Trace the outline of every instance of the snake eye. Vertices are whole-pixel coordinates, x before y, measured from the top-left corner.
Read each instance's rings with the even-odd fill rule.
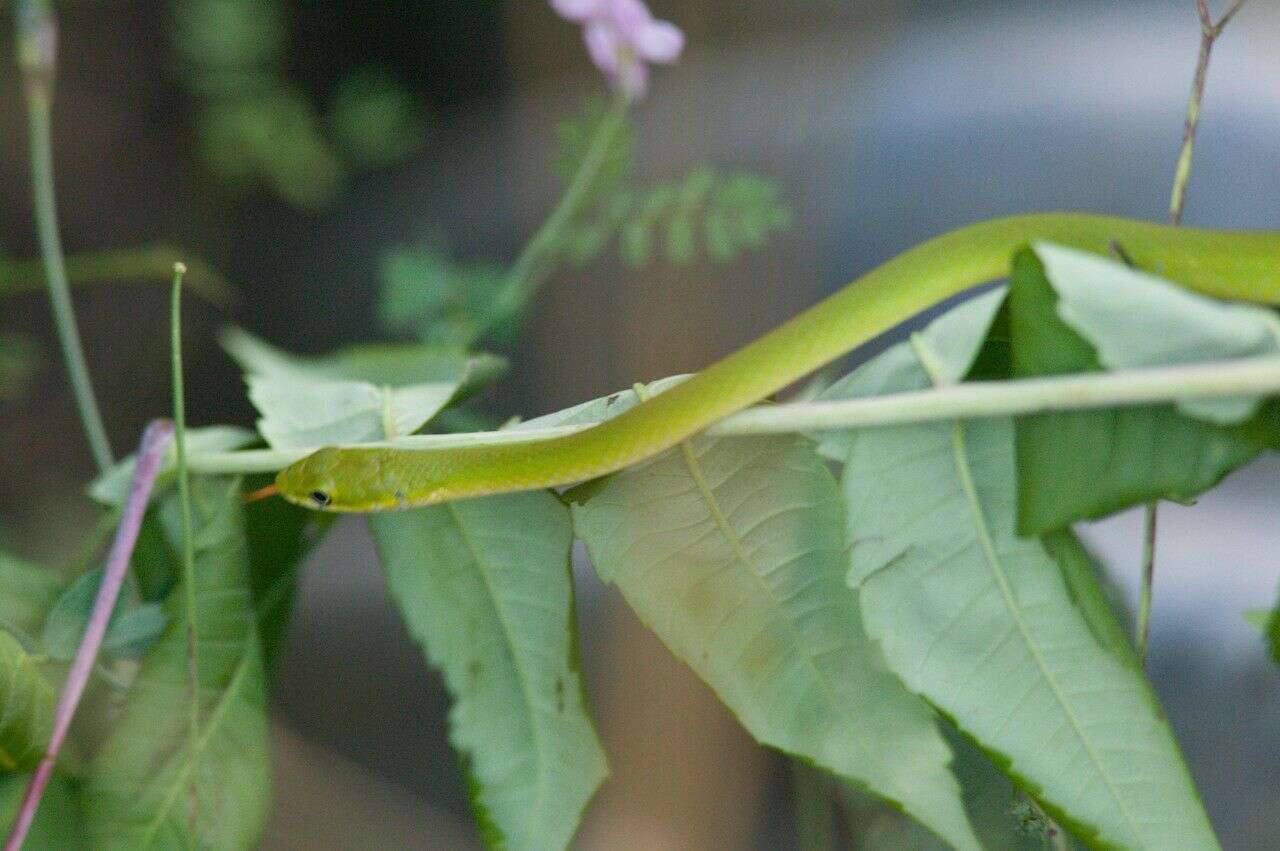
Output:
[[[323,508],[329,505],[331,501],[331,498],[329,494],[321,490],[314,490],[309,495],[310,500],[319,507]]]

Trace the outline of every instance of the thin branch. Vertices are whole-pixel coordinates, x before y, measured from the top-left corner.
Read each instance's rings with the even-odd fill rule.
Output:
[[[178,262],[173,264],[173,280],[171,300],[171,351],[172,389],[176,444],[177,486],[181,512],[182,540],[182,570],[186,616],[187,663],[190,692],[188,719],[188,730],[191,752],[194,753],[200,736],[199,673],[197,650],[197,603],[195,579],[194,532],[192,516],[186,436],[185,400],[181,326],[181,295],[183,278],[187,271],[184,264]],[[190,801],[187,809],[191,836],[196,835],[197,798],[193,784],[190,790]]]
[[[1197,12],[1200,20],[1201,38],[1185,122],[1182,147],[1178,158],[1170,200],[1169,221],[1175,226],[1181,223],[1192,166],[1195,145],[1210,60],[1215,42],[1227,25],[1244,4],[1246,0],[1235,0],[1218,21],[1214,21],[1206,0],[1196,0]],[[1159,502],[1153,501],[1145,506],[1143,530],[1143,556],[1138,620],[1135,644],[1139,660],[1145,664],[1148,645],[1155,567]]]
[[[37,231],[57,332],[82,423],[93,455],[100,471],[104,472],[115,463],[93,390],[80,339],[71,299],[57,219],[53,173],[51,119],[55,72],[56,26],[47,0],[19,0],[17,11],[17,46],[28,116],[31,175]]]
[[[1226,26],[1243,6],[1246,0],[1235,0],[1218,21],[1214,21],[1208,7],[1207,0],[1197,0],[1197,9],[1200,20],[1201,36],[1197,62],[1187,109],[1182,145],[1177,162],[1173,187],[1170,200],[1169,217],[1171,223],[1177,225],[1181,222],[1190,175],[1201,110],[1207,79],[1208,70],[1214,44]]]
[[[500,317],[511,315],[527,302],[542,282],[552,257],[558,249],[565,228],[570,225],[590,196],[601,170],[608,160],[609,151],[625,121],[631,101],[627,96],[619,95],[597,126],[594,136],[569,186],[547,219],[525,246],[507,274],[502,288],[495,297],[495,314]]]
[[[1280,356],[1267,356],[1221,362],[1003,381],[967,382],[942,388],[841,401],[792,403],[760,406],[744,410],[706,429],[711,436],[740,436],[838,430],[977,418],[1166,403],[1182,400],[1280,394]],[[569,435],[594,426],[594,422],[578,425],[452,434],[408,436],[387,443],[359,445],[428,450],[537,441]],[[263,473],[277,471],[309,455],[313,449],[193,453],[189,459],[191,471],[214,474]]]
[[[130,562],[151,493],[164,456],[174,433],[173,424],[166,420],[156,420],[149,425],[143,435],[129,492],[105,567],[103,577],[81,642],[78,647],[56,707],[52,733],[44,758],[34,774],[4,847],[4,851],[20,851],[35,817],[43,794],[52,775],[70,726],[93,669]]]
[[[1155,552],[1155,543],[1157,535],[1158,513],[1156,509],[1157,502],[1147,505],[1144,522],[1143,568],[1135,637],[1135,648],[1139,659],[1145,661],[1149,643],[1149,635],[1153,593]]]

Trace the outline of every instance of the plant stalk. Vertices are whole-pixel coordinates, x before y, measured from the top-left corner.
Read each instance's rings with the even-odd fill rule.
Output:
[[[865,428],[977,418],[1167,403],[1182,400],[1280,394],[1280,356],[1265,356],[1223,362],[1002,381],[968,382],[934,389],[841,401],[788,403],[748,408],[706,429],[708,435],[725,437]],[[595,424],[450,434],[406,436],[391,442],[361,445],[410,449],[446,449],[548,439],[576,433]],[[191,471],[213,474],[272,473],[308,456],[312,449],[194,453],[187,461]]]
[[[1201,32],[1197,61],[1187,108],[1182,145],[1176,165],[1174,181],[1170,199],[1169,222],[1175,226],[1181,224],[1193,161],[1194,150],[1210,60],[1215,42],[1226,26],[1244,4],[1245,0],[1235,0],[1215,23],[1206,0],[1195,0]],[[1148,646],[1154,580],[1159,502],[1154,500],[1145,507],[1143,530],[1143,556],[1138,620],[1136,628],[1135,646],[1140,662],[1145,664]]]
[[[4,851],[20,851],[36,815],[41,799],[54,770],[69,729],[92,672],[125,577],[157,475],[173,434],[173,423],[159,419],[149,425],[143,435],[128,495],[106,563],[102,580],[81,642],[77,649],[55,710],[53,729],[45,756],[32,778],[4,847]]]
[[[166,282],[170,280],[174,263],[181,254],[172,246],[158,244],[138,247],[96,250],[65,256],[65,265],[68,282],[73,287],[90,284],[116,282],[133,283],[160,279]],[[216,307],[226,307],[236,302],[236,293],[221,275],[209,265],[188,260],[189,271],[183,286]],[[45,284],[44,266],[42,260],[0,259],[0,296],[14,295],[43,288]]]
[[[537,290],[549,272],[566,227],[570,225],[588,199],[608,156],[609,150],[625,121],[631,102],[630,98],[618,94],[599,124],[585,155],[566,190],[549,216],[522,250],[508,271],[502,288],[495,297],[495,314],[500,317],[510,316],[522,308]]]
[[[70,295],[57,218],[53,172],[51,120],[55,70],[56,26],[48,3],[37,0],[20,0],[17,7],[17,41],[28,119],[31,174],[37,232],[57,333],[82,424],[92,453],[100,472],[108,469],[115,463],[94,393],[82,347]]]
[[[177,489],[180,503],[182,535],[182,570],[186,616],[187,665],[190,691],[188,718],[189,751],[196,754],[200,733],[199,676],[197,648],[197,600],[195,582],[194,532],[192,514],[186,436],[185,401],[181,325],[181,295],[183,278],[187,271],[184,263],[178,262],[173,264],[173,281],[171,297],[171,354],[172,388],[175,436]],[[197,816],[196,797],[193,792],[187,810],[191,836],[195,835],[195,823]]]

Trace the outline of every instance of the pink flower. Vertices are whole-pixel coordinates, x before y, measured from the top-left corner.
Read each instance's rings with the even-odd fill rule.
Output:
[[[643,0],[550,0],[552,8],[561,16],[584,26],[584,40],[593,62],[609,77],[613,85],[632,97],[641,97],[647,89],[649,63],[669,64],[676,61],[683,49],[685,38],[683,32],[672,23],[654,19]]]

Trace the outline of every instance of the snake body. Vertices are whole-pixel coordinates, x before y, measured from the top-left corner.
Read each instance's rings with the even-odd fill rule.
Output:
[[[540,441],[447,449],[356,447],[322,449],[280,472],[276,482],[280,493],[291,502],[328,511],[364,512],[423,506],[462,498],[572,484],[610,474],[669,449],[716,422],[763,399],[907,319],[970,287],[1007,275],[1012,253],[1033,241],[1050,241],[1103,255],[1121,246],[1126,257],[1137,266],[1201,293],[1221,298],[1280,304],[1280,231],[1201,231],[1108,216],[1074,213],[1040,213],[990,220],[951,231],[905,251],[779,327],[679,385],[607,421],[576,434]]]

